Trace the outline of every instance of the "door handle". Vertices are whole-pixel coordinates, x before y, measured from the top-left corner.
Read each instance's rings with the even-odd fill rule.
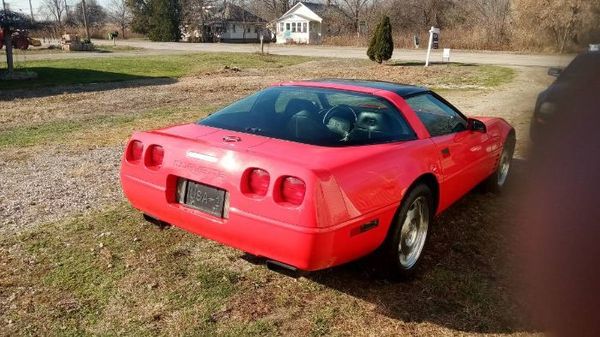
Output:
[[[445,147],[447,148],[442,149],[441,152],[442,156],[445,158],[449,157],[450,156],[450,152],[449,148]]]

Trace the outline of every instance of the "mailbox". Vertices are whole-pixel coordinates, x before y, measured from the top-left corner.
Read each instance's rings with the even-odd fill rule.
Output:
[[[432,27],[430,31],[431,35],[432,43],[432,49],[439,49],[439,45],[440,29],[438,28]]]

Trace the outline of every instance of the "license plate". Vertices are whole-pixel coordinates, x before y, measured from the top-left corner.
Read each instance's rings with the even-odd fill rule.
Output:
[[[225,217],[225,206],[227,197],[227,193],[225,190],[186,179],[179,179],[178,186],[178,201],[187,206],[212,215],[221,218]]]

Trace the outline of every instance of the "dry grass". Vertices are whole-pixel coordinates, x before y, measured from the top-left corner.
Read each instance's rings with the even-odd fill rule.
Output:
[[[513,187],[503,197],[473,192],[438,219],[419,275],[411,282],[392,283],[377,276],[369,259],[296,279],[283,276],[242,259],[242,253],[176,229],[160,230],[143,223],[141,216],[120,198],[111,205],[95,212],[46,224],[0,238],[0,335],[185,335],[222,336],[257,335],[341,336],[456,335],[481,333],[527,335],[536,330],[529,325],[512,293],[518,286],[511,272],[511,253],[504,243],[513,240],[514,207],[519,191]],[[239,97],[281,80],[327,77],[370,78],[443,87],[454,103],[480,106],[491,92],[510,85],[515,73],[505,68],[449,65],[426,68],[409,64],[382,67],[362,60],[320,60],[285,67],[277,70],[242,68],[240,72],[217,70],[198,73],[174,82],[151,82],[133,86],[122,83],[89,85],[78,91],[70,87],[36,90],[34,95],[11,101],[0,101],[0,139],[6,139],[0,149],[2,159],[27,163],[27,156],[52,155],[46,151],[59,145],[77,153],[96,146],[121,144],[134,129],[147,129],[193,120]],[[82,167],[63,174],[88,177],[89,171]]]
[[[9,335],[153,334],[162,335],[337,335],[341,336],[392,335],[446,335],[458,333],[516,333],[530,331],[511,295],[514,288],[508,266],[510,254],[503,243],[509,240],[511,218],[506,218],[505,210],[512,207],[510,199],[476,193],[467,197],[438,220],[423,265],[423,271],[413,282],[391,283],[376,276],[368,259],[346,266],[312,274],[306,278],[294,279],[274,273],[241,259],[241,253],[176,229],[162,230],[144,224],[138,212],[125,205],[119,205],[91,215],[46,225],[14,238],[0,239],[0,299],[4,304],[0,312],[0,334]]]
[[[491,37],[483,28],[477,27],[462,27],[451,29],[444,29],[441,34],[440,44],[440,48],[447,48],[469,50],[508,51],[523,52],[541,52],[552,53],[557,52],[557,48],[549,45],[547,40],[531,34],[526,34],[516,31],[504,40]],[[355,34],[348,35],[330,36],[325,36],[322,44],[338,46],[354,46],[367,47],[370,41],[371,35],[363,35],[359,37]],[[402,48],[411,49],[415,48],[414,43],[414,32],[406,31],[408,32],[395,32],[393,36],[395,48]],[[418,33],[421,49],[426,49],[429,37],[429,33],[425,30]]]
[[[220,70],[205,70],[175,82],[167,79],[133,81],[121,83],[93,84],[86,87],[74,87],[78,90],[70,94],[71,87],[62,87],[27,91],[25,95],[39,96],[17,103],[10,101],[0,101],[0,109],[5,110],[0,116],[0,147],[18,147],[58,143],[77,146],[82,144],[97,145],[116,144],[125,140],[133,130],[151,128],[195,120],[236,99],[276,82],[295,79],[330,78],[356,78],[384,80],[421,85],[444,90],[490,89],[511,81],[515,77],[512,69],[494,66],[440,65],[424,68],[418,63],[389,64],[382,66],[363,60],[322,60],[306,62],[281,68],[247,68],[241,67],[241,71]],[[11,92],[4,92],[5,97],[11,96]],[[29,116],[25,121],[21,116]]]

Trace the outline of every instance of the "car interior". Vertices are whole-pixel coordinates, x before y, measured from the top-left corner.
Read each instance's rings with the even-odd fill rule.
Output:
[[[411,131],[405,123],[401,122],[401,117],[398,112],[390,109],[384,105],[362,104],[355,105],[343,104],[334,105],[319,103],[306,99],[295,98],[288,101],[283,118],[287,120],[285,128],[287,133],[297,139],[313,139],[326,138],[343,143],[354,143],[391,140],[400,135],[410,135]]]
[[[340,91],[338,90],[311,89],[270,88],[224,109],[201,121],[202,124],[233,130],[258,134],[270,137],[317,145],[336,146],[369,144],[414,139],[415,135],[399,111],[388,102],[375,96]]]

